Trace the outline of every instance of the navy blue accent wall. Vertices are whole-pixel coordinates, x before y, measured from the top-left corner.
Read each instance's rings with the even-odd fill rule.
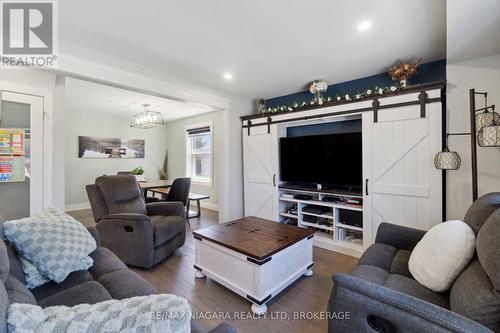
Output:
[[[317,135],[324,135],[344,133],[351,133],[355,132],[360,133],[362,130],[362,121],[357,119],[358,120],[352,120],[333,122],[320,123],[316,124],[291,127],[287,127],[287,137],[295,137]]]
[[[387,73],[384,73],[358,79],[330,85],[324,95],[327,97],[330,96],[343,95],[348,94],[353,95],[360,91],[368,89],[372,89],[377,86],[382,87],[394,85],[398,85],[398,82],[391,79]],[[409,80],[409,84],[419,84],[446,80],[446,59],[436,61],[423,64],[419,66],[418,74],[413,77]],[[286,105],[290,105],[295,102],[302,103],[303,101],[308,102],[314,97],[309,91],[304,91],[296,93],[278,97],[271,98],[266,100],[266,107],[271,107]]]

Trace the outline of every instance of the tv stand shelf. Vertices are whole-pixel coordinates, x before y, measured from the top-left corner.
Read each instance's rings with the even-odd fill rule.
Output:
[[[323,248],[358,257],[363,253],[363,228],[347,224],[340,221],[339,216],[340,210],[346,210],[358,212],[361,214],[363,210],[362,206],[355,206],[344,203],[349,199],[357,199],[362,198],[361,194],[349,192],[329,191],[320,191],[318,190],[310,191],[280,185],[279,190],[279,209],[280,221],[296,224],[300,227],[309,228],[313,228],[317,230],[313,245]],[[309,205],[327,208],[327,212],[322,214],[304,211],[305,207]],[[309,200],[296,199],[292,197],[298,194],[309,195],[313,198]],[[340,202],[335,202],[321,201],[325,197],[333,197],[339,198]],[[317,219],[316,223],[303,220],[303,219]],[[291,210],[296,210],[297,214],[288,213]]]
[[[362,192],[347,189],[331,188],[326,187],[319,190],[313,186],[304,185],[300,185],[287,183],[279,184],[279,190],[287,190],[300,192],[307,193],[317,193],[327,195],[339,195],[353,197],[362,198]]]

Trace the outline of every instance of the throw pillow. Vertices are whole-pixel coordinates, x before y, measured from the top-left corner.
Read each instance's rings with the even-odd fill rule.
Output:
[[[7,316],[8,331],[12,333],[26,332],[49,333],[56,332],[87,333],[114,332],[190,333],[190,306],[187,300],[178,296],[166,294],[153,295],[136,297],[119,300],[111,300],[93,304],[82,304],[71,307],[57,306],[42,308],[36,305],[24,304],[13,304],[9,306]]]
[[[427,232],[411,253],[409,261],[409,269],[412,275],[419,283],[432,290],[438,292],[443,292],[449,290],[454,281],[467,265],[475,254],[475,235],[472,229],[465,223],[461,221],[455,220],[449,221],[436,225]]]
[[[73,271],[80,270],[82,260],[95,250],[97,246],[93,237],[83,225],[68,215],[54,208],[50,208],[32,217],[16,220],[4,222],[4,234],[6,238],[16,249],[19,254],[35,266],[42,275],[58,283],[62,282]]]

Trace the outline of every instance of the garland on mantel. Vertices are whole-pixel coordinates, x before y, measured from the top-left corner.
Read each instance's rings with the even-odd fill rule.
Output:
[[[301,103],[295,102],[291,105],[285,105],[273,107],[274,108],[269,107],[262,110],[260,114],[266,114],[285,113],[311,106],[331,106],[347,102],[357,102],[375,96],[381,96],[394,93],[401,90],[406,87],[398,86],[387,86],[385,87],[376,87],[373,89],[368,89],[362,92],[358,92],[354,95],[346,94],[342,95],[338,94],[333,97],[331,96],[326,97],[316,96],[309,102],[303,102]]]

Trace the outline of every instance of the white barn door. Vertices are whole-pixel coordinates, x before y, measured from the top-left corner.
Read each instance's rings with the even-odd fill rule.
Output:
[[[366,236],[365,247],[373,242],[380,223],[387,222],[425,230],[442,221],[442,192],[441,171],[434,168],[433,161],[434,155],[441,150],[441,103],[426,104],[426,118],[420,118],[420,105],[378,110],[378,121],[374,123],[374,115],[371,111],[363,114],[363,171],[365,180],[364,197],[364,206],[365,236],[371,235],[371,240]]]
[[[277,189],[278,181],[277,169],[278,167],[276,125],[273,125],[269,134],[267,126],[261,126],[251,127],[249,136],[247,129],[243,129],[244,178],[245,216],[253,216],[273,220],[277,219],[277,211],[278,193]]]

